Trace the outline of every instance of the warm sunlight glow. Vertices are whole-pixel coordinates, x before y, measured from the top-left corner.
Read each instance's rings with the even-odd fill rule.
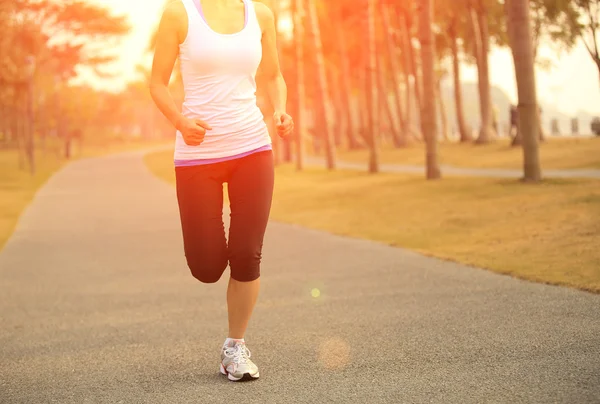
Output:
[[[580,42],[572,51],[559,56],[549,51],[548,45],[542,44],[539,52],[553,63],[549,70],[537,69],[538,90],[540,98],[546,103],[553,104],[564,113],[573,114],[580,110],[597,112],[600,104],[600,92],[590,90],[587,77],[596,77],[597,73],[595,65],[591,62],[584,45]],[[117,78],[101,81],[90,76],[90,72],[82,72],[81,77],[82,81],[96,83],[103,88],[122,88],[125,81],[137,78],[136,67],[139,63],[150,66],[150,58],[146,51],[150,37],[158,22],[165,0],[88,0],[94,3],[104,5],[116,14],[127,16],[133,28],[131,34],[115,49],[120,57],[119,61],[111,66],[111,71],[118,73]],[[516,87],[513,68],[505,68],[513,63],[509,50],[494,47],[490,54],[490,74],[492,84],[503,90],[514,103],[516,99]],[[293,21],[288,10],[283,7],[277,24],[283,40],[290,41],[293,37]],[[477,82],[477,73],[474,67],[465,64],[462,74],[464,82]]]
[[[313,288],[311,291],[311,296],[314,298],[316,298],[320,297],[321,293],[319,289],[317,288]]]
[[[285,15],[279,18],[277,27],[280,34],[283,38],[287,40],[291,40],[293,37],[293,22],[291,16],[288,14]]]

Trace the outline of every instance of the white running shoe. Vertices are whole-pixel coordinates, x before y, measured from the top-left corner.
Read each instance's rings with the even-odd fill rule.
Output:
[[[247,381],[259,379],[259,372],[258,368],[250,359],[251,355],[250,351],[243,342],[235,342],[235,345],[225,346],[222,348],[220,371],[223,375],[227,375],[228,379],[232,381]]]

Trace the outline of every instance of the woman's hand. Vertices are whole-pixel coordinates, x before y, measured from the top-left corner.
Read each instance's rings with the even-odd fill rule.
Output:
[[[203,121],[198,119],[194,120],[183,117],[181,117],[177,123],[176,127],[178,131],[182,134],[184,141],[188,146],[196,146],[200,145],[203,141],[207,130],[213,129],[207,123]]]
[[[293,133],[294,127],[294,123],[292,117],[288,114],[284,112],[280,112],[276,111],[274,114],[274,119],[277,131],[277,133],[281,138],[285,138],[289,136]]]

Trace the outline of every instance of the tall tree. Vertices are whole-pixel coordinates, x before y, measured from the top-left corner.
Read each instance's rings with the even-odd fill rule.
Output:
[[[295,83],[295,95],[296,99],[295,106],[295,114],[296,128],[294,136],[295,142],[295,154],[296,170],[301,171],[304,167],[304,136],[303,138],[305,117],[304,118],[305,104],[304,43],[304,0],[293,0],[293,26],[294,46],[295,54],[294,54],[296,78]]]
[[[367,82],[368,127],[367,135],[369,150],[369,158],[368,169],[370,173],[375,173],[379,172],[379,153],[377,128],[379,128],[378,121],[378,102],[377,67],[377,58],[375,20],[375,0],[365,0],[366,31],[367,49],[366,55],[367,57]]]
[[[437,131],[436,106],[435,102],[436,98],[436,80],[434,68],[435,58],[434,36],[432,30],[432,0],[418,0],[419,32],[419,36],[421,47],[421,51],[423,82],[423,91],[422,122],[423,134],[426,144],[426,175],[427,179],[437,179],[441,177],[441,172],[438,164],[437,153]]]
[[[403,119],[404,135],[408,144],[408,137],[416,136],[413,129],[413,101],[411,81],[412,68],[411,59],[411,55],[409,50],[410,40],[409,28],[404,16],[406,5],[403,3],[396,3],[394,12],[390,14],[395,15],[390,26],[395,27],[396,37],[395,47],[396,49],[396,56],[400,59],[399,68],[401,67],[402,73],[404,92]],[[390,1],[391,5],[394,5],[394,1]],[[417,110],[417,115],[421,112]]]
[[[274,121],[270,118],[269,123],[271,128],[272,136],[272,140],[275,157],[274,160],[276,164],[286,161],[286,157],[284,141],[276,135],[276,130]],[[279,24],[280,12],[279,1],[275,0],[273,1],[269,1],[268,3],[273,12],[274,16],[274,20],[276,35],[276,43],[278,54],[281,54],[281,42],[279,30]],[[273,116],[270,113],[269,116]]]
[[[389,50],[386,43],[392,42],[384,40],[385,36],[389,37],[389,25],[387,29],[383,23],[383,16],[381,8],[375,4],[374,17],[376,57],[376,74],[379,100],[378,117],[380,131],[384,136],[391,135],[392,144],[396,147],[402,147],[402,130],[401,123],[402,119],[400,113],[401,105],[397,105],[401,98],[395,88],[397,81],[392,78],[396,73],[396,71],[388,68],[391,57]],[[395,99],[395,103],[390,97],[390,89]]]
[[[541,173],[539,157],[538,142],[539,118],[534,65],[534,57],[532,33],[530,17],[529,0],[506,0],[505,5],[507,16],[508,34],[513,56],[518,92],[519,104],[518,108],[519,126],[523,142],[524,168],[524,180],[531,182],[541,181]]]
[[[383,59],[388,61],[389,72],[392,84],[393,94],[395,99],[396,115],[398,119],[399,126],[396,137],[394,135],[394,143],[396,147],[405,147],[407,144],[407,130],[404,117],[403,105],[400,82],[400,74],[401,72],[394,43],[393,42],[392,35],[386,34],[392,32],[392,21],[390,17],[390,4],[380,0],[379,9],[384,34],[383,37],[385,42],[387,57]],[[385,66],[382,62],[380,70],[385,71]]]
[[[463,28],[467,23],[465,16],[467,12],[465,1],[447,2],[435,2],[436,11],[435,16],[440,26],[447,28],[437,35],[437,42],[442,42],[449,52],[452,63],[452,73],[456,119],[459,134],[460,142],[470,142],[473,140],[470,128],[465,119],[461,81],[461,52],[460,48],[463,42],[462,37],[464,37]]]
[[[414,10],[412,6],[413,2],[411,0],[401,14],[403,25],[403,37],[405,44],[404,50],[407,55],[408,68],[413,79],[412,83],[412,87],[415,97],[415,109],[418,122],[418,127],[422,128],[422,120],[424,119],[422,110],[423,104],[421,75],[419,73],[419,66],[417,65],[418,53],[413,43],[413,38],[415,37],[414,28],[414,23],[412,15]]]
[[[38,114],[39,105],[46,105],[38,100],[43,97],[49,98],[52,94],[41,94],[39,83],[50,78],[57,81],[55,88],[75,76],[79,70],[90,70],[98,76],[103,77],[108,73],[102,68],[115,59],[115,55],[104,45],[121,37],[129,31],[129,26],[124,18],[111,15],[106,9],[82,0],[74,0],[67,2],[56,0],[39,1],[35,0],[1,0],[0,5],[0,19],[3,25],[3,34],[0,40],[0,87],[11,88],[13,93],[17,95],[13,100],[18,119],[17,127],[26,129],[15,131],[23,136],[19,143],[26,147],[26,152],[32,172],[35,165],[34,154],[34,116]]]
[[[441,128],[442,136],[444,140],[449,140],[450,138],[447,112],[445,103],[442,91],[442,82],[446,73],[443,69],[439,69],[436,73],[436,98],[438,102],[439,108],[439,113],[441,124]]]
[[[318,115],[319,117],[315,122],[322,122],[322,128],[320,128],[325,149],[326,167],[330,170],[336,169],[335,152],[335,146],[333,140],[333,120],[326,77],[326,72],[325,61],[323,53],[319,22],[315,0],[306,0],[307,16],[311,42],[316,60],[315,68],[316,78],[318,89],[317,103],[319,107]]]
[[[479,135],[476,142],[482,144],[490,142],[495,135],[493,127],[493,108],[491,98],[491,90],[489,64],[490,37],[488,17],[488,4],[489,0],[469,0],[469,7],[471,31],[475,49],[474,53],[477,61],[480,104],[481,126]]]
[[[347,138],[348,147],[351,149],[357,149],[362,146],[356,135],[356,128],[352,119],[353,110],[352,107],[352,84],[351,73],[346,34],[344,26],[347,17],[343,2],[336,2],[336,17],[332,22],[335,33],[334,35],[337,46],[337,58],[339,61],[340,72],[338,80],[340,81],[339,86],[342,90],[340,94],[341,102],[341,107],[344,112],[343,117],[345,121],[345,130]]]
[[[394,106],[388,95],[388,89],[386,73],[384,68],[386,55],[382,52],[377,52],[376,56],[377,60],[376,64],[377,68],[376,76],[378,89],[376,90],[379,97],[378,119],[379,125],[378,129],[383,133],[387,134],[391,134],[392,140],[394,147],[402,147],[401,134],[401,130],[398,126],[397,121],[394,116],[395,115]]]

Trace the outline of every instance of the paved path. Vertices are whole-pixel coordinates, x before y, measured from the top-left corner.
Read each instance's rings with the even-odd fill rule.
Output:
[[[523,171],[515,169],[485,168],[462,168],[445,165],[440,165],[442,175],[451,176],[483,177],[500,178],[519,178],[523,177]],[[542,169],[542,175],[546,178],[585,178],[600,179],[600,169]],[[414,165],[381,164],[379,169],[383,172],[424,174],[425,167]],[[343,161],[337,161],[337,167],[343,169],[367,171],[367,163],[358,163]],[[313,157],[308,157],[305,163],[314,166],[325,166],[323,158]]]
[[[248,384],[231,384],[218,373],[218,352],[226,331],[224,297],[226,278],[211,286],[196,283],[185,268],[173,187],[152,177],[145,169],[138,154],[131,154],[74,162],[51,179],[24,214],[16,232],[0,256],[0,403],[159,403],[488,403],[600,403],[600,296],[567,289],[524,282],[484,271],[431,259],[396,248],[275,223],[270,226],[265,248],[263,291],[247,339],[261,371],[262,380]],[[322,290],[319,298],[310,297],[312,287]]]

